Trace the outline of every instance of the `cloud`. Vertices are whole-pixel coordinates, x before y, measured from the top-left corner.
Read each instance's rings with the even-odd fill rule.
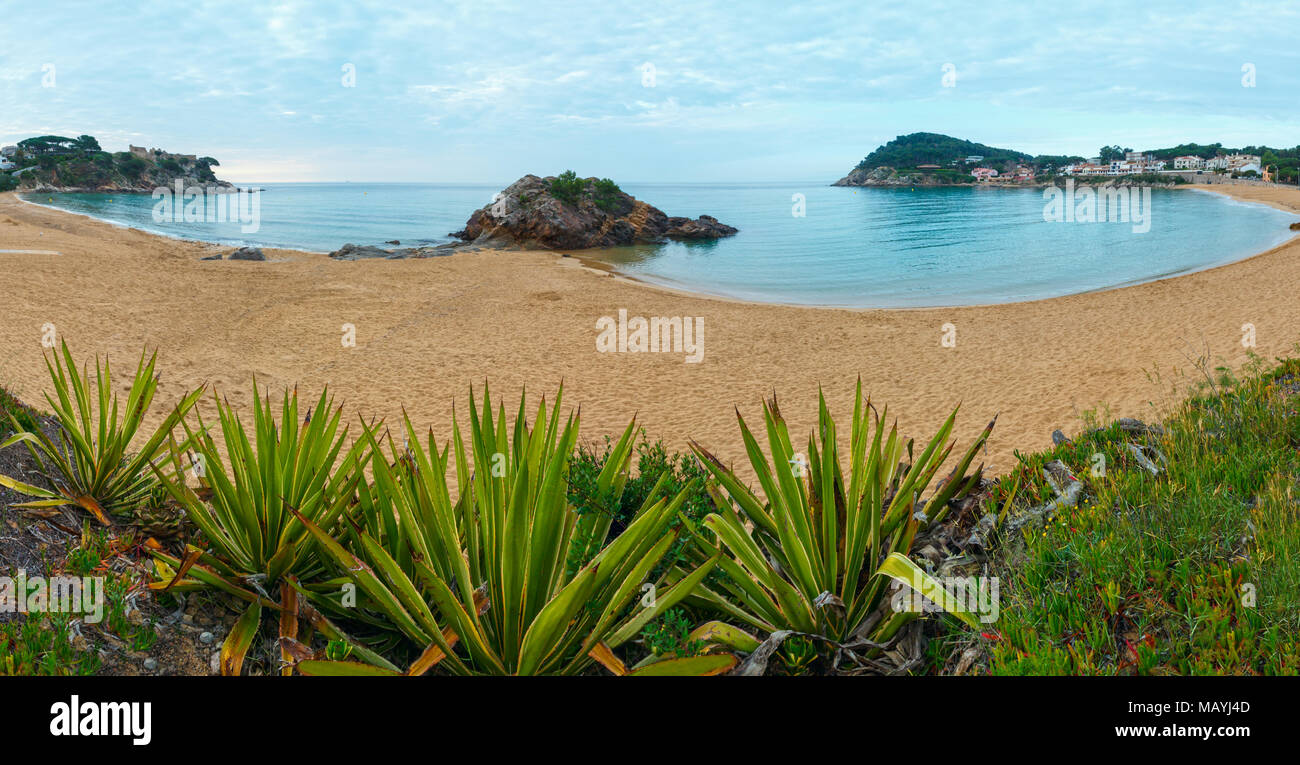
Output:
[[[1234,143],[1297,143],[1294,92],[1300,92],[1300,54],[1291,42],[1300,30],[1300,7],[1282,0],[1242,2],[1225,11],[1215,3],[1154,0],[1139,7],[1117,0],[1081,6],[971,5],[933,0],[864,5],[846,0],[806,3],[675,0],[621,7],[594,0],[575,0],[561,14],[545,4],[484,0],[394,8],[382,0],[297,0],[241,9],[221,0],[195,0],[182,13],[146,4],[129,16],[96,5],[24,4],[10,10],[5,29],[42,29],[42,35],[7,35],[0,58],[0,143],[42,132],[91,133],[116,150],[128,141],[218,156],[224,167],[330,180],[345,155],[351,172],[395,180],[471,180],[587,154],[608,157],[606,175],[639,180],[738,168],[776,173],[793,167],[839,168],[897,134],[927,130],[1046,152],[1090,152],[1104,142],[1139,146],[1142,136]],[[57,64],[58,87],[40,88],[41,65]],[[1241,87],[1241,65],[1256,65],[1258,87]],[[956,66],[956,88],[940,88],[941,66]],[[355,67],[353,88],[341,82],[344,63]],[[654,66],[652,87],[641,76],[646,62]]]

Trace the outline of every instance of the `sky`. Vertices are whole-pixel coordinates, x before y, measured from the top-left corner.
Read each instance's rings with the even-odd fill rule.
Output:
[[[1267,2],[845,2],[785,3],[724,1],[402,3],[365,0],[242,3],[231,0],[133,4],[0,0],[0,144],[40,134],[93,135],[111,152],[133,144],[218,158],[218,176],[235,182],[356,181],[507,183],[528,172],[549,176],[566,169],[625,182],[834,181],[880,144],[904,133],[937,132],[1026,152],[1093,156],[1103,144],[1145,149],[1188,143],[1300,145],[1300,2]]]

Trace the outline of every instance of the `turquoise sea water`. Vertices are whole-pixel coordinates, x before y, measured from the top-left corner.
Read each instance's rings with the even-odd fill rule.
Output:
[[[748,184],[623,184],[624,190],[674,215],[710,214],[741,229],[737,236],[719,241],[619,248],[594,255],[624,272],[649,282],[705,293],[768,302],[857,307],[913,307],[999,303],[1045,298],[1136,283],[1231,262],[1276,246],[1293,234],[1287,228],[1298,216],[1193,190],[1151,190],[1149,231],[1136,234],[1132,222],[1074,223],[1045,221],[1043,190],[990,188],[894,189],[832,188],[822,182]],[[259,231],[245,233],[237,223],[157,223],[153,218],[154,200],[147,195],[58,194],[28,195],[27,199],[161,234],[225,243],[329,251],[348,243],[379,245],[397,239],[405,246],[441,243],[504,185],[341,184],[261,184]],[[802,195],[805,215],[795,216],[796,195]]]

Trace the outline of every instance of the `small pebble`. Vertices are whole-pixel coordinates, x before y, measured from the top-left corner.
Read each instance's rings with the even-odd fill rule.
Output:
[[[210,667],[213,672],[220,672],[220,652],[214,652],[210,658]]]
[[[211,631],[206,631],[201,633],[199,637],[200,641],[205,644],[210,644],[214,641],[215,637]]]
[[[156,659],[149,657],[144,660],[143,665],[145,670],[149,671],[153,671],[157,669],[158,663]]]

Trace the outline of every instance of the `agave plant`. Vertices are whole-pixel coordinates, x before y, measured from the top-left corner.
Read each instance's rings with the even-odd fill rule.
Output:
[[[837,644],[880,645],[890,640],[905,623],[919,615],[914,611],[895,611],[878,620],[867,619],[882,603],[890,580],[901,581],[969,623],[976,623],[938,583],[907,557],[917,530],[946,516],[950,500],[960,497],[978,482],[980,469],[968,474],[971,462],[991,431],[992,421],[965,453],[942,485],[925,501],[920,499],[954,446],[949,441],[957,413],[955,409],[916,459],[912,460],[913,442],[900,438],[896,424],[885,430],[886,410],[877,414],[869,401],[864,402],[859,381],[850,436],[847,471],[842,467],[836,425],[821,396],[818,433],[809,437],[806,456],[795,452],[775,398],[763,404],[770,463],[742,417],[737,415],[749,459],[767,501],[761,501],[731,470],[698,444],[691,444],[712,476],[710,490],[720,511],[704,522],[731,555],[718,563],[726,575],[716,589],[700,587],[692,601],[718,609],[735,620],[769,633],[788,631],[816,636]],[[753,650],[754,641],[744,635],[722,642]],[[725,635],[725,626],[714,623],[701,627],[701,634]]]
[[[0,449],[22,442],[35,458],[40,469],[55,487],[53,491],[23,483],[0,474],[0,485],[40,499],[14,507],[53,507],[70,504],[83,508],[103,524],[112,525],[111,515],[124,515],[147,499],[158,483],[151,465],[164,451],[168,437],[202,395],[203,385],[186,395],[134,454],[128,452],[141,430],[159,384],[155,372],[156,353],[147,358],[142,354],[123,410],[119,411],[119,399],[113,391],[110,364],[96,360],[93,404],[88,366],[79,372],[66,343],[45,358],[55,393],[45,396],[59,428],[58,444],[39,428],[8,415],[15,434],[0,444]]]
[[[676,570],[651,583],[649,575],[677,538],[671,524],[685,499],[685,492],[671,500],[653,493],[622,533],[606,544],[612,513],[575,514],[567,503],[567,470],[580,426],[574,414],[561,422],[559,397],[549,412],[543,400],[530,428],[522,400],[512,429],[503,406],[494,418],[490,396],[485,390],[481,417],[471,395],[469,455],[458,422],[453,421],[458,498],[454,503],[447,485],[448,447],[439,452],[431,436],[426,449],[408,420],[405,424],[409,452],[398,454],[390,441],[392,464],[377,458],[372,463],[376,495],[391,499],[391,519],[387,508],[352,530],[353,552],[307,518],[303,523],[366,597],[367,604],[395,626],[422,653],[407,673],[423,673],[436,663],[454,674],[579,674],[597,661],[619,674],[627,671],[611,651],[680,600],[711,571],[712,559],[688,572]],[[597,479],[599,493],[616,507],[629,471],[635,422],[622,435]],[[305,674],[378,673],[392,672],[357,662],[307,660],[297,665]],[[733,657],[711,656],[656,667],[654,673],[705,673],[730,667]],[[372,431],[371,453],[380,452]]]
[[[197,430],[184,423],[193,457],[178,443],[171,441],[171,478],[163,477],[169,491],[210,544],[207,550],[192,548],[183,560],[158,552],[159,576],[152,589],[184,591],[212,587],[249,601],[248,609],[228,637],[222,656],[222,671],[236,674],[259,623],[262,606],[282,610],[296,599],[295,591],[281,580],[288,574],[312,578],[323,571],[320,549],[308,528],[332,530],[352,500],[366,461],[365,444],[359,441],[346,448],[347,428],[340,426],[341,413],[325,391],[300,424],[297,391],[285,391],[278,426],[269,395],[262,399],[254,382],[253,435],[251,442],[240,418],[227,401],[215,400],[228,464],[201,418]],[[188,463],[199,482],[196,490],[179,478]],[[268,591],[275,583],[281,583],[281,603],[271,599]]]

